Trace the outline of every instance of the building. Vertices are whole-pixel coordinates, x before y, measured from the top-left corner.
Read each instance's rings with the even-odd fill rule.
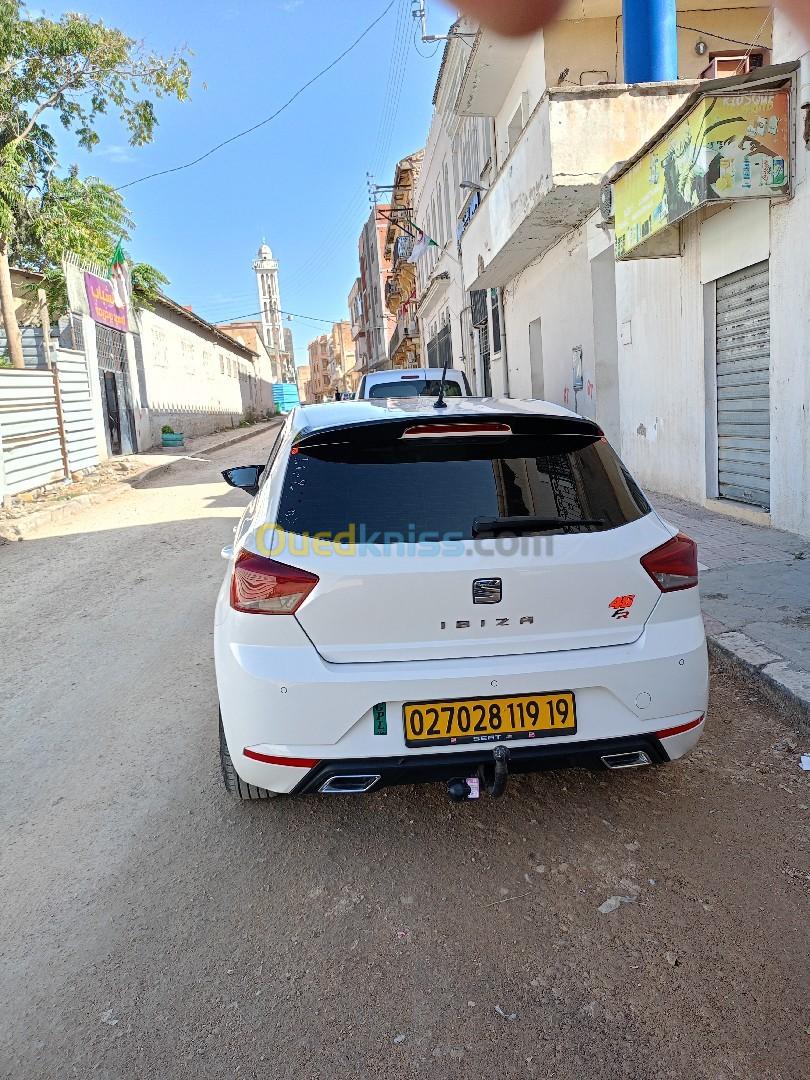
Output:
[[[262,243],[253,264],[257,282],[257,287],[261,317],[261,334],[266,348],[274,362],[274,368],[278,373],[278,382],[295,382],[295,374],[291,331],[283,326],[279,282],[279,265],[267,243]]]
[[[359,276],[354,283],[348,297],[348,307],[350,318],[351,335],[355,354],[355,368],[352,373],[352,381],[358,386],[363,372],[368,371],[368,337],[366,328],[367,324],[363,304],[363,291]]]
[[[284,371],[277,355],[271,356],[264,343],[261,324],[251,321],[217,323],[218,328],[230,337],[249,348],[255,355],[256,359],[254,363],[260,382],[263,388],[255,410],[257,416],[273,412],[274,405],[272,393],[272,384],[289,380],[283,378]]]
[[[443,366],[445,362],[465,371],[475,392],[489,393],[487,370],[482,371],[474,346],[472,299],[465,285],[457,241],[480,203],[480,193],[492,173],[491,122],[485,118],[461,116],[455,108],[459,87],[469,63],[476,24],[468,18],[460,18],[450,28],[433,97],[434,112],[424,155],[413,193],[413,219],[416,227],[433,242],[417,262],[418,327],[422,360],[431,366]],[[480,303],[475,310],[480,319]]]
[[[333,324],[328,338],[330,387],[334,393],[353,393],[359,382],[359,377],[355,371],[355,357],[354,344],[351,332],[351,325],[347,320]]]
[[[401,160],[396,167],[389,209],[387,213],[388,225],[386,230],[384,254],[392,268],[385,284],[385,301],[388,310],[396,319],[389,346],[390,367],[395,368],[421,367],[421,354],[417,313],[416,268],[411,258],[417,233],[413,221],[413,195],[425,152],[421,150]]]
[[[390,269],[390,262],[385,255],[385,236],[388,225],[387,213],[391,207],[386,204],[375,206],[361,232],[358,245],[360,272],[360,292],[362,300],[362,330],[365,346],[363,353],[367,371],[389,367],[389,345],[395,322],[394,317],[385,305],[385,285]]]
[[[310,388],[311,370],[309,365],[301,365],[296,370],[296,374],[299,393],[299,399],[301,404],[309,404],[313,403],[310,394]]]
[[[282,381],[288,382],[292,382],[296,381],[296,372],[294,344],[292,330],[288,327],[284,327],[283,331],[284,341],[284,365],[282,374],[283,376]]]
[[[159,296],[151,309],[129,311],[129,329],[125,333],[93,320],[85,295],[84,272],[104,274],[103,268],[75,264],[68,268],[80,287],[68,290],[73,299],[69,313],[53,321],[50,334],[46,335],[40,306],[30,304],[28,293],[41,277],[37,274],[14,270],[12,280],[23,339],[26,367],[47,370],[56,350],[84,369],[92,411],[95,447],[100,459],[146,450],[160,443],[164,424],[191,437],[237,426],[245,416],[261,414],[272,397],[266,353],[261,354],[165,295]]]
[[[308,350],[310,378],[309,385],[309,398],[312,403],[319,403],[334,399],[335,390],[331,381],[330,368],[330,335],[323,334],[309,342]]]
[[[771,63],[748,74],[705,84],[692,94],[681,113],[662,126],[611,175],[614,224],[601,232],[607,260],[615,260],[615,294],[617,418],[623,456],[643,484],[740,518],[810,536],[810,440],[807,417],[810,412],[810,317],[801,301],[810,287],[810,43],[777,7],[774,15]],[[680,188],[698,192],[674,222],[664,215],[647,227],[643,206],[657,203],[657,163],[677,160],[677,143],[687,129],[703,124],[710,108],[736,137],[706,155],[715,168],[700,188],[691,161],[680,174]]]
[[[440,244],[420,259],[420,321],[430,316],[431,290],[453,286],[457,277],[470,296],[477,386],[498,394],[545,397],[596,419],[643,485],[738,517],[810,535],[810,440],[808,436],[810,323],[794,301],[809,285],[808,153],[810,149],[810,46],[779,8],[727,0],[678,3],[677,63],[664,80],[627,85],[617,23],[621,4],[583,2],[567,9],[572,14],[525,41],[507,41],[481,31],[469,51],[453,106],[457,115],[490,124],[489,159],[458,218],[458,272]],[[417,195],[417,221],[433,214],[430,140]],[[439,81],[437,107],[453,76],[451,37]],[[435,275],[447,270],[448,286],[435,285]]]

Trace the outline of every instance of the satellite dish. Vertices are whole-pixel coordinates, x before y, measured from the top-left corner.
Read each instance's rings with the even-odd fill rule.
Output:
[[[611,183],[606,183],[601,186],[599,203],[600,211],[603,221],[608,222],[612,222],[615,217],[615,202],[614,185]]]

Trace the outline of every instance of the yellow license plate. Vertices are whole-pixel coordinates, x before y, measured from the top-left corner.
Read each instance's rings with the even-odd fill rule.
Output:
[[[410,746],[437,744],[444,745],[529,739],[576,734],[577,727],[574,695],[571,691],[552,694],[534,694],[522,696],[407,703],[403,707],[406,744]]]

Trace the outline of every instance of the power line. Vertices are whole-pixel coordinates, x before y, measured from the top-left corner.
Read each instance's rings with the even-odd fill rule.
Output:
[[[743,46],[758,47],[768,47],[761,43],[744,41],[698,28],[677,24],[677,29],[684,30],[700,34],[705,37],[710,37],[716,39]],[[770,17],[770,11],[769,14],[756,36],[761,32]]]
[[[279,308],[277,313],[293,318],[314,322],[325,323],[330,325],[348,320],[331,319],[309,316],[287,311]],[[218,318],[215,324],[235,323],[245,319],[252,318],[263,315],[261,310],[227,318]]]
[[[333,60],[292,94],[285,103],[269,116],[246,129],[222,141],[195,159],[180,165],[154,172],[119,186],[116,190],[120,191],[151,179],[175,173],[195,166],[229,144],[255,131],[269,123],[282,113],[306,90],[325,75],[356,48],[357,46],[388,13],[398,0],[390,0],[385,8],[360,34],[350,45]]]

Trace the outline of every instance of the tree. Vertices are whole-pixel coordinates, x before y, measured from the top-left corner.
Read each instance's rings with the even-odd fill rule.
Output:
[[[191,72],[182,51],[166,57],[150,53],[123,32],[77,14],[66,14],[57,20],[27,17],[21,0],[0,0],[0,309],[7,334],[9,355],[14,366],[23,367],[22,350],[11,289],[10,254],[17,249],[32,252],[35,241],[50,246],[50,266],[58,265],[54,250],[68,237],[81,248],[81,236],[89,243],[100,222],[102,247],[110,225],[120,221],[120,235],[127,236],[132,223],[119,195],[96,179],[81,180],[74,169],[60,180],[57,144],[46,123],[54,115],[66,130],[72,131],[81,147],[90,150],[99,143],[98,121],[110,111],[115,112],[126,127],[131,146],[144,145],[153,139],[157,123],[155,102],[163,98],[187,99]],[[153,268],[147,268],[140,278],[154,287],[159,283]]]
[[[67,291],[61,260],[65,251],[74,252],[85,261],[108,266],[118,241],[128,241],[133,222],[120,194],[109,185],[94,177],[81,179],[74,167],[65,178],[52,177],[45,191],[29,193],[26,204],[19,215],[10,253],[16,266],[44,274],[42,281],[29,289],[44,288],[50,310],[60,312],[67,309]],[[136,263],[131,267],[134,302],[141,307],[151,307],[167,280],[158,270],[146,263]]]

